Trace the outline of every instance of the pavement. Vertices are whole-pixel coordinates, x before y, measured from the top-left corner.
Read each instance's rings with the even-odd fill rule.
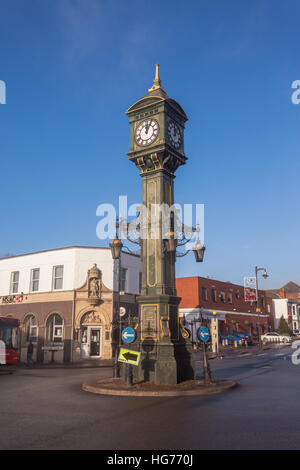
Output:
[[[238,382],[239,387],[225,394],[206,397],[139,398],[98,396],[81,391],[82,384],[89,380],[110,377],[112,372],[110,368],[86,369],[79,368],[63,369],[21,369],[12,375],[0,375],[0,449],[94,449],[135,450],[166,449],[175,450],[214,449],[300,449],[300,403],[299,399],[300,381],[300,367],[292,364],[291,355],[294,351],[290,346],[278,346],[248,355],[243,355],[210,361],[213,375]],[[197,358],[198,374],[202,369],[202,365]]]
[[[85,369],[89,368],[92,369],[102,367],[110,368],[113,364],[113,360],[104,360],[99,359],[95,360],[90,360],[77,362],[66,364],[57,363],[39,364],[35,364],[29,368],[38,370],[43,369],[69,369],[80,368]],[[222,359],[225,357],[244,355],[256,354],[259,349],[258,345],[248,347],[241,347],[235,348],[232,346],[222,347],[221,345],[218,357],[215,353],[208,352],[208,356],[210,360],[218,359]],[[196,360],[202,360],[202,351],[200,350],[194,353]],[[26,364],[19,364],[18,366],[14,367],[14,369],[27,369]],[[273,346],[263,345],[261,350],[268,350]]]

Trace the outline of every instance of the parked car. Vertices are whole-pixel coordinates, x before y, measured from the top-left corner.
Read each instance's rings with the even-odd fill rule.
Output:
[[[252,345],[253,343],[252,337],[250,333],[241,332],[237,332],[239,333],[236,333],[236,335],[241,337],[244,341],[247,341],[248,345]]]
[[[275,332],[270,332],[261,336],[261,341],[266,343],[269,342],[273,342],[275,341],[284,343],[288,343],[292,342],[292,338],[290,336],[282,335],[279,334]]]
[[[252,339],[250,334],[247,334],[239,332],[238,333],[234,333],[225,335],[221,335],[219,339],[221,343],[223,340],[227,340],[228,342],[228,344],[234,344],[234,341],[237,341],[238,344],[242,341],[243,346],[247,340],[248,345],[249,344],[252,344]]]
[[[292,335],[292,336],[297,337],[299,337],[300,335],[300,330],[298,329],[294,329]]]

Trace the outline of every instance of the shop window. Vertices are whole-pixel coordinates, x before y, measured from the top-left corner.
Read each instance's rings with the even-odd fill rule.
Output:
[[[202,288],[202,300],[206,301],[207,299],[207,289],[203,287]]]
[[[36,317],[34,315],[30,315],[26,317],[24,324],[25,330],[25,334],[26,342],[37,342],[38,336],[38,329]]]
[[[46,332],[47,341],[51,343],[59,343],[63,341],[64,335],[64,328],[63,321],[60,315],[56,314],[53,314],[48,318],[47,323],[47,328],[46,326],[47,334]]]
[[[30,291],[33,292],[37,292],[39,289],[40,270],[41,269],[33,269],[31,270],[31,274]]]
[[[11,273],[11,281],[10,292],[11,294],[15,294],[18,293],[19,289],[19,271],[16,271]]]
[[[53,290],[58,290],[63,288],[63,276],[64,266],[54,266],[53,269],[53,277],[52,286]]]

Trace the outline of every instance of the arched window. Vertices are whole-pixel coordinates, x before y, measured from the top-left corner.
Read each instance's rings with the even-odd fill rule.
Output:
[[[57,314],[53,314],[48,318],[47,322],[46,331],[47,331],[46,335],[47,341],[53,343],[59,343],[63,341],[64,337],[64,327],[63,320],[61,316]]]
[[[38,336],[38,329],[36,317],[34,315],[30,315],[25,318],[24,324],[25,328],[25,334],[26,342],[37,342]]]

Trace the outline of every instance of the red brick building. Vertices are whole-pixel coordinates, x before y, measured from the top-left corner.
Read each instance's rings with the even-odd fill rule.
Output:
[[[270,290],[266,291],[267,295],[272,297],[275,298],[286,298],[293,299],[299,301],[300,301],[300,286],[294,282],[291,281],[279,289]]]
[[[176,279],[177,295],[182,298],[179,308],[179,313],[192,327],[192,336],[194,336],[199,318],[200,309],[203,309],[203,317],[209,319],[213,316],[213,312],[217,312],[217,316],[219,320],[220,333],[231,333],[237,331],[251,333],[255,338],[257,335],[257,326],[259,321],[262,333],[273,330],[274,328],[272,299],[268,298],[265,291],[259,290],[259,296],[258,305],[260,309],[260,314],[256,313],[256,302],[246,302],[244,299],[244,286],[202,277],[188,277]]]

